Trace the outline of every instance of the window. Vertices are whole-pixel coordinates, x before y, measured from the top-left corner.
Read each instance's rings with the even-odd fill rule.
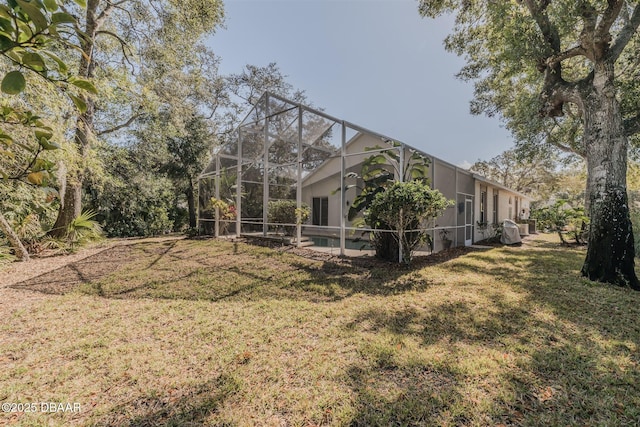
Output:
[[[493,222],[494,224],[498,224],[499,220],[498,213],[498,199],[499,201],[498,194],[498,190],[494,190],[493,195]]]
[[[483,224],[487,222],[486,210],[487,200],[487,188],[481,186],[480,189],[481,190],[480,197],[480,214],[479,223]]]
[[[312,224],[320,226],[328,226],[328,197],[324,197],[318,198],[314,197],[312,200]]]

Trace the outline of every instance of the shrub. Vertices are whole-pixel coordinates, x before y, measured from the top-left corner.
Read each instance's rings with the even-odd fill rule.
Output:
[[[373,241],[377,256],[387,260],[398,261],[399,243],[402,242],[402,249],[403,260],[408,263],[411,261],[414,250],[427,239],[428,234],[424,229],[426,225],[425,222],[440,216],[447,207],[451,206],[454,202],[445,198],[438,190],[433,190],[425,183],[421,181],[412,181],[408,182],[396,182],[377,194],[365,215],[365,220],[369,226],[380,231],[374,232]],[[391,240],[383,235],[393,236]]]
[[[172,180],[158,174],[151,165],[143,152],[127,148],[111,147],[103,152],[101,160],[105,166],[104,174],[93,177],[85,189],[86,199],[85,208],[97,212],[96,220],[100,222],[108,237],[118,237],[151,236],[167,233],[175,229],[179,230],[185,225],[186,217],[181,216],[176,207],[184,202],[176,194],[176,188]],[[181,223],[175,221],[185,221]]]
[[[223,235],[227,234],[228,228],[231,222],[235,221],[237,213],[235,205],[229,203],[223,200],[214,197],[210,199],[212,209],[214,210],[217,209],[219,217],[219,233]]]
[[[531,217],[538,221],[539,229],[557,233],[564,244],[568,243],[565,238],[567,234],[579,244],[585,243],[584,236],[588,226],[589,220],[581,206],[573,207],[565,200],[559,200],[550,206],[534,210]]]
[[[307,220],[310,214],[310,210],[309,206],[303,203],[300,209],[297,208],[297,202],[294,200],[279,200],[277,201],[270,201],[268,205],[268,222],[278,224],[298,224]],[[296,227],[292,225],[283,225],[284,233],[292,236],[295,231]]]
[[[66,238],[72,249],[77,245],[85,243],[89,241],[100,239],[102,236],[103,232],[102,228],[98,222],[93,219],[97,216],[96,211],[89,210],[85,210],[71,222],[67,229]]]

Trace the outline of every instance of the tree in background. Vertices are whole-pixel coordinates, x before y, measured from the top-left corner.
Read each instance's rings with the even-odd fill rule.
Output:
[[[174,207],[168,210],[167,214],[173,225],[168,228],[178,231],[184,229],[186,219],[195,228],[196,214],[197,178],[209,158],[211,149],[222,141],[237,120],[233,105],[230,101],[227,79],[218,72],[219,58],[205,46],[198,44],[191,48],[188,64],[180,66],[173,57],[179,53],[159,48],[148,56],[144,76],[145,86],[151,93],[148,106],[144,107],[134,125],[119,131],[124,132],[128,141],[126,148],[131,150],[130,157],[135,158],[145,157],[144,163],[147,169],[143,172],[149,179],[138,183],[149,186],[148,193],[166,196],[164,192],[158,193],[153,189],[156,185],[151,179],[171,182],[169,188],[174,194]],[[120,226],[107,229],[117,233],[122,232],[129,236],[141,228]],[[96,187],[92,203],[99,203],[101,182],[89,182],[89,187]],[[119,172],[109,163],[105,162],[106,173],[104,179],[108,180],[110,175],[118,176]],[[115,212],[108,215],[104,212],[104,218],[118,216]],[[165,202],[159,202],[159,206],[164,206]],[[122,200],[128,197],[123,193]],[[148,234],[150,230],[145,230],[144,235]]]
[[[586,217],[583,206],[574,207],[566,200],[561,200],[554,201],[554,203],[539,209],[533,210],[532,217],[537,220],[540,229],[557,233],[562,243],[565,244],[569,243],[565,238],[565,234],[569,236],[574,240],[576,244],[584,244],[583,236],[588,224],[588,217]]]
[[[147,111],[135,121],[134,125],[118,131],[126,135],[127,145],[111,148],[107,145],[96,151],[104,170],[100,175],[94,174],[85,188],[89,195],[88,206],[97,212],[106,232],[111,236],[127,236],[146,235],[183,230],[185,226],[195,227],[196,217],[197,178],[209,160],[211,149],[229,140],[232,130],[238,126],[250,104],[237,95],[257,91],[248,85],[257,84],[261,90],[279,90],[285,97],[294,92],[275,64],[265,67],[249,66],[241,73],[244,77],[219,75],[217,67],[219,59],[204,48],[195,50],[189,67],[181,70],[168,69],[166,74],[158,70],[163,64],[150,68],[148,79],[154,92],[155,111]],[[246,188],[245,209],[262,201],[262,188]]]
[[[106,176],[88,188],[86,195],[86,206],[97,213],[97,217],[101,222],[107,235],[113,237],[148,236],[161,234],[173,231],[174,223],[180,221],[181,214],[176,207],[176,195],[172,181],[159,173],[154,158],[138,146],[128,147],[105,146],[100,151],[101,160],[105,163]]]
[[[264,92],[268,91],[277,94],[293,101],[312,106],[312,104],[308,104],[307,98],[303,91],[295,89],[291,84],[286,81],[287,76],[283,74],[276,63],[270,63],[265,66],[258,66],[249,64],[239,73],[228,76],[229,89],[235,98],[236,110],[240,112],[246,110],[247,105],[254,106],[258,101]]]
[[[524,152],[516,149],[511,149],[487,161],[478,161],[471,166],[470,170],[496,182],[537,199],[545,199],[558,188],[558,174],[559,158],[549,149]]]
[[[197,217],[196,206],[198,182],[198,176],[206,165],[209,159],[209,153],[212,146],[212,132],[209,128],[205,118],[199,115],[193,115],[186,124],[186,135],[167,138],[166,144],[167,152],[166,160],[161,168],[173,182],[176,189],[184,194],[187,200],[189,227],[193,229],[197,227]]]
[[[67,165],[67,174],[60,186],[61,207],[51,234],[59,235],[82,210],[82,187],[98,172],[89,166],[90,152],[95,148],[100,148],[99,139],[117,139],[122,137],[122,131],[130,128],[149,111],[155,112],[162,83],[168,81],[173,70],[187,71],[198,51],[198,46],[204,36],[212,34],[222,21],[223,16],[222,1],[190,0],[178,2],[169,0],[125,0],[117,2],[106,0],[89,0],[79,24],[82,35],[81,53],[77,55],[78,74],[86,80],[94,81],[101,91],[101,97],[81,96],[78,102],[87,108],[76,117],[74,133],[74,147],[80,155],[77,164]],[[150,77],[163,76],[159,81]]]
[[[640,284],[634,270],[634,246],[632,228],[629,216],[626,175],[629,138],[637,139],[640,132],[640,107],[637,102],[640,87],[637,80],[640,15],[640,3],[623,0],[593,1],[545,0],[526,0],[515,2],[464,0],[457,1],[421,0],[419,10],[422,16],[434,17],[446,13],[457,12],[454,32],[446,40],[446,48],[466,57],[467,64],[458,75],[462,78],[475,81],[475,99],[471,106],[474,113],[502,114],[514,134],[524,143],[544,140],[585,157],[587,165],[586,196],[591,223],[588,250],[581,274],[590,279],[640,289]]]
[[[274,62],[264,66],[246,65],[242,71],[225,77],[231,103],[228,108],[226,132],[219,135],[219,143],[225,143],[234,144],[235,130],[251,107],[255,106],[263,94],[267,91],[302,104],[311,105],[303,91],[297,90],[287,81],[287,77]],[[243,199],[241,216],[246,217],[263,217],[263,185],[244,184],[242,189]],[[289,138],[276,138],[271,144],[269,151],[273,162],[279,164],[289,164],[297,160],[295,148],[297,136]],[[244,133],[243,156],[247,158],[257,158],[263,155],[263,143],[259,134],[253,135],[255,139],[252,144],[245,141],[253,136]],[[270,125],[274,135],[282,135],[291,132],[290,125],[292,118],[288,113],[274,115],[270,120]],[[242,176],[244,181],[262,182],[264,180],[263,171],[258,167],[251,167],[244,170]],[[270,197],[276,199],[288,199],[293,197],[292,187],[285,185],[279,185],[270,191]],[[283,170],[281,175],[273,178],[279,181],[278,184],[290,184],[294,177],[288,176],[288,171]],[[314,162],[308,157],[313,156],[312,149],[303,153],[303,168],[307,168]],[[305,132],[313,131],[310,126],[304,128]]]

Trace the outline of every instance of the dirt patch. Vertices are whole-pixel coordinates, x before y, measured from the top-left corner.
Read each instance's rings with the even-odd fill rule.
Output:
[[[94,255],[88,256],[78,261],[66,264],[52,271],[47,272],[38,276],[10,286],[15,289],[25,289],[39,292],[47,294],[65,294],[72,290],[77,284],[87,283],[100,278],[117,270],[127,263],[126,261],[132,251],[132,246],[116,246],[104,250]]]
[[[269,280],[261,268],[254,266],[243,270],[242,263],[259,264],[259,260],[234,253],[220,253],[213,257],[188,250],[183,246],[175,247],[176,238],[112,241],[110,245],[86,250],[74,255],[36,259],[28,263],[21,263],[15,267],[27,267],[16,271],[3,286],[16,290],[34,291],[43,294],[66,294],[73,291],[79,284],[95,282],[131,263],[143,261],[145,269],[154,271],[156,285],[173,282],[186,275],[192,275],[200,268],[234,272],[241,276],[255,275],[254,279],[258,281]],[[299,269],[312,273],[317,279],[345,281],[349,276],[357,283],[356,276],[366,277],[371,271],[378,270],[399,274],[448,261],[481,249],[466,247],[457,247],[429,255],[417,255],[409,265],[383,261],[371,256],[357,257],[342,257],[306,248],[299,248],[266,239],[232,239],[233,244],[246,244],[271,248],[275,251],[291,254],[321,263],[312,265],[304,263],[281,263],[276,259],[269,259],[269,268],[277,270],[280,274]],[[138,291],[147,286],[146,282],[133,287]],[[259,273],[251,272],[251,268],[258,268]]]
[[[80,249],[78,252],[70,255],[52,255],[45,253],[41,255],[32,257],[31,261],[25,262],[15,262],[0,269],[0,288],[7,287],[23,283],[71,265],[84,261],[111,249],[115,247],[126,247],[140,243],[153,242],[158,242],[183,239],[183,236],[164,236],[166,237],[135,239],[110,239],[92,246]],[[87,261],[88,265],[83,266],[81,270],[85,275],[89,275],[90,268],[95,262],[95,258],[91,261]],[[108,254],[104,254],[105,260],[113,257]],[[102,267],[96,267],[98,271]]]

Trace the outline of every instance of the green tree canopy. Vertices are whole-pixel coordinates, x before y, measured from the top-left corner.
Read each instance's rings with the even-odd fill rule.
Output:
[[[86,108],[80,97],[85,92],[97,92],[93,84],[77,75],[60,52],[80,49],[83,35],[76,31],[77,19],[64,10],[65,2],[56,0],[36,1],[15,0],[0,5],[0,74],[2,78],[0,89],[7,96],[0,99],[0,176],[4,179],[0,184],[0,193],[4,193],[0,201],[0,229],[10,242],[19,258],[28,260],[28,254],[20,239],[20,235],[13,230],[10,223],[3,215],[8,210],[16,210],[20,196],[14,197],[15,193],[21,193],[20,181],[36,186],[48,186],[54,181],[52,171],[55,167],[51,156],[42,155],[60,147],[58,142],[64,133],[60,126],[61,119],[48,121],[42,114],[50,117],[65,110],[65,97],[82,113]],[[27,213],[21,218],[37,218],[29,221],[40,229],[37,216]],[[17,222],[21,214],[12,215]]]
[[[179,104],[171,100],[190,100],[203,92],[184,91],[183,82],[200,78],[207,69],[198,69],[206,60],[207,52],[203,45],[204,37],[213,34],[224,18],[222,1],[198,0],[177,1],[171,0],[126,0],[115,2],[107,0],[92,0],[87,2],[85,14],[78,14],[78,28],[82,35],[81,52],[75,58],[79,75],[86,80],[94,82],[101,95],[81,97],[87,108],[76,117],[72,143],[80,154],[79,161],[69,165],[65,183],[61,183],[62,202],[57,220],[52,231],[54,235],[65,229],[82,208],[82,186],[99,174],[90,163],[92,149],[100,149],[99,139],[121,143],[127,132],[140,125],[140,119],[159,110],[176,108]],[[74,8],[65,4],[69,13],[76,12]],[[185,102],[188,109],[193,106],[193,102]],[[199,91],[204,85],[192,85]]]
[[[626,171],[629,140],[636,140],[640,132],[639,69],[638,53],[639,49],[640,4],[636,1],[622,0],[531,0],[509,1],[451,0],[420,0],[419,11],[423,16],[434,17],[448,13],[455,13],[456,23],[453,33],[446,39],[446,48],[466,58],[467,65],[459,73],[460,78],[475,81],[475,96],[471,112],[502,116],[520,143],[536,143],[544,141],[584,157],[587,164],[587,208],[591,222],[588,251],[582,272],[587,278],[640,289],[634,269],[633,244],[626,189]]]

